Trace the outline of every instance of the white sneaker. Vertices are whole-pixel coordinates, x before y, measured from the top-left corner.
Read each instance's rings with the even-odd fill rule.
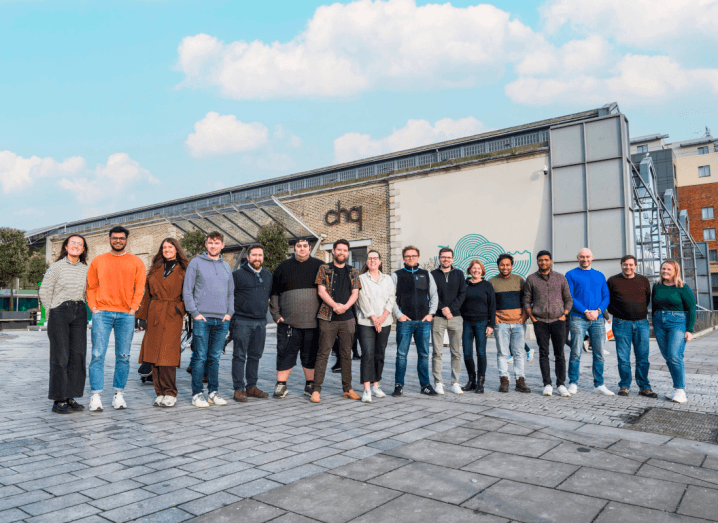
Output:
[[[684,389],[675,389],[675,391],[672,397],[672,401],[678,403],[686,403],[687,401],[687,397]]]
[[[102,412],[103,410],[100,393],[93,393],[90,400],[89,407],[89,412]]]
[[[372,401],[371,392],[369,389],[365,389],[362,396],[361,401],[365,403],[371,403]]]
[[[552,396],[553,389],[552,385],[546,385],[543,390],[543,396]]]
[[[451,387],[451,391],[455,394],[463,394],[464,392],[461,387],[458,383],[454,383]]]
[[[160,395],[158,395],[153,404],[153,406],[157,406],[157,407],[161,406],[162,403],[165,397],[166,396]]]
[[[443,395],[445,394],[444,390],[443,385],[442,383],[436,383],[434,387],[434,389],[439,395]]]
[[[372,386],[371,390],[374,396],[378,398],[385,398],[386,394],[382,391],[379,385],[375,386]]]
[[[210,406],[206,399],[205,400],[204,394],[200,393],[193,396],[192,403],[193,406],[201,408],[205,408]]]
[[[172,407],[175,405],[176,401],[176,397],[167,395],[169,396],[164,396],[164,398],[161,404],[161,407]]]
[[[615,393],[608,389],[605,385],[602,385],[598,387],[595,387],[594,392],[602,394],[608,396],[615,396]]]
[[[218,406],[223,406],[227,405],[227,401],[222,398],[219,394],[219,393],[215,391],[210,394],[208,400],[209,404],[214,404]]]
[[[571,395],[564,385],[560,385],[557,390],[558,394],[562,397],[571,397]]]
[[[571,384],[570,384],[568,388],[568,392],[572,395],[577,394],[578,390],[577,384],[573,383]]]
[[[114,409],[118,410],[127,408],[127,405],[125,401],[123,396],[123,392],[117,391],[115,394],[113,398],[112,405]]]

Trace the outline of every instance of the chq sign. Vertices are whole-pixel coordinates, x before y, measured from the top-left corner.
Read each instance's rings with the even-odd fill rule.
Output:
[[[358,223],[360,232],[362,229],[362,222],[363,218],[362,213],[362,206],[355,206],[348,209],[341,207],[341,202],[337,200],[337,205],[336,210],[334,209],[327,211],[324,218],[326,224],[332,226],[340,224],[343,216],[345,223]]]

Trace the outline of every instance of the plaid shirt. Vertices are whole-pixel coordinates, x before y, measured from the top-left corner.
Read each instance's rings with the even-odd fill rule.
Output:
[[[316,277],[315,284],[324,286],[332,299],[334,298],[334,275],[333,264],[325,264],[320,267]],[[361,284],[359,278],[359,273],[357,269],[348,265],[350,280],[352,290],[357,290],[361,289]],[[333,310],[327,303],[323,302],[316,317],[330,322],[332,318]]]

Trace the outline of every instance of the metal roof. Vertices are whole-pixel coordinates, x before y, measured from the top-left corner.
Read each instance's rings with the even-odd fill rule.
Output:
[[[631,139],[630,142],[632,144],[652,141],[656,140],[669,138],[669,134],[653,134],[655,135],[650,135],[638,137]]]

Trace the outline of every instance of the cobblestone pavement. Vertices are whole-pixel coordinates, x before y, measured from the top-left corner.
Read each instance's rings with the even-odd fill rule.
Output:
[[[601,396],[590,392],[590,354],[583,353],[579,394],[571,398],[543,397],[537,356],[526,368],[531,394],[498,394],[494,342],[490,341],[487,392],[429,398],[418,394],[415,352],[411,351],[404,398],[375,399],[371,405],[341,399],[339,376],[329,373],[320,405],[311,405],[302,394],[303,376],[295,370],[289,381],[290,396],[283,400],[268,399],[198,410],[190,405],[189,374],[178,371],[179,402],[173,409],[152,408],[153,386],[141,384],[136,373],[140,334],[134,340],[130,380],[126,389],[127,411],[109,409],[113,347],[108,352],[103,414],[52,415],[47,397],[48,343],[44,332],[17,332],[0,338],[2,370],[0,417],[0,523],[19,521],[60,523],[65,522],[183,521],[199,516],[198,521],[304,522],[387,521],[433,521],[443,517],[455,521],[645,521],[718,521],[718,445],[622,429],[628,418],[650,407],[717,413],[718,375],[688,374],[689,403],[682,405],[637,397],[635,385],[629,398]],[[718,350],[718,332],[690,343],[686,352],[687,368],[700,371],[703,358],[713,358]],[[272,330],[260,367],[260,387],[270,391],[274,381],[275,344]],[[618,381],[614,347],[610,344],[605,373],[606,385],[615,390]],[[222,357],[219,391],[231,398],[230,354]],[[652,387],[661,394],[670,389],[670,377],[666,371],[651,370]],[[392,341],[387,354],[384,389],[392,390],[395,348]],[[448,347],[444,349],[444,383],[450,383]],[[657,347],[652,343],[652,361],[660,363]],[[353,364],[357,390],[358,364]]]

